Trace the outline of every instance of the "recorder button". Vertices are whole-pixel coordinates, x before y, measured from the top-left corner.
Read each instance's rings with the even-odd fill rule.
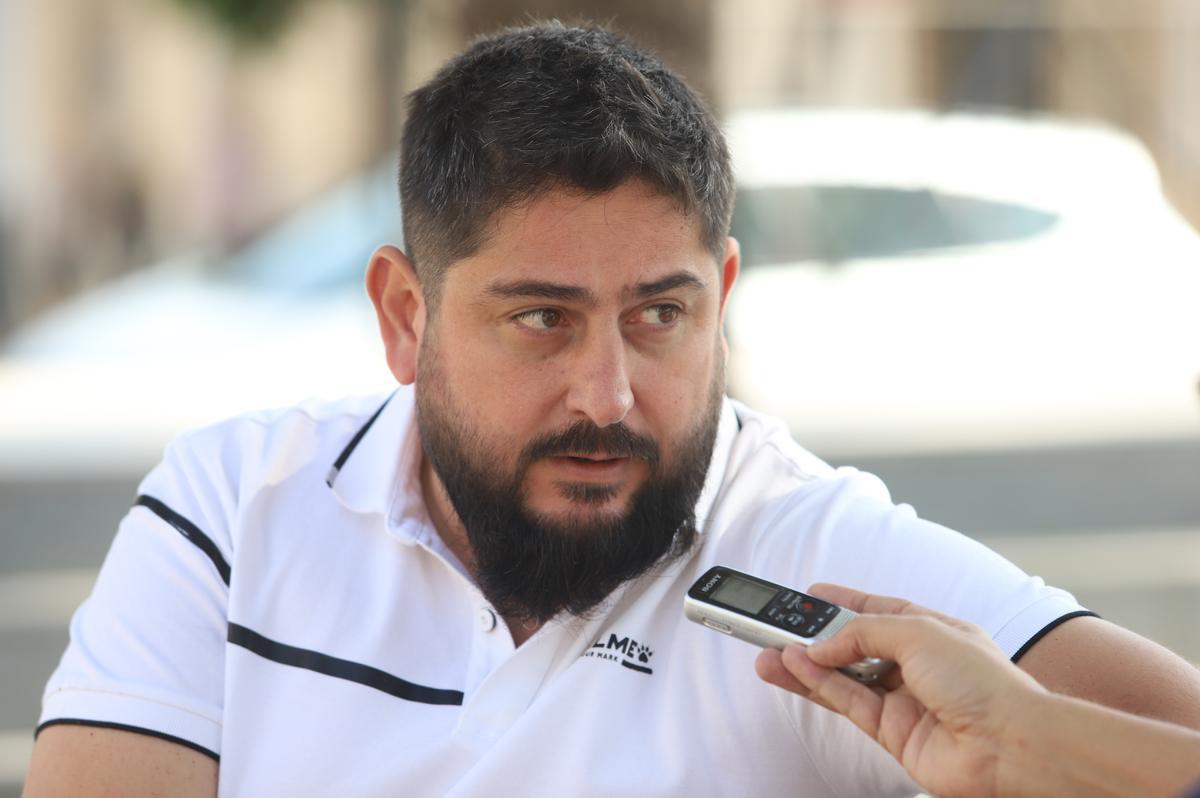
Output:
[[[825,628],[828,624],[830,619],[827,617],[819,617],[814,618],[812,622],[813,627],[818,630]]]
[[[702,619],[703,626],[704,625],[714,630],[727,634],[732,634],[732,627],[722,623],[717,622],[707,618]]]

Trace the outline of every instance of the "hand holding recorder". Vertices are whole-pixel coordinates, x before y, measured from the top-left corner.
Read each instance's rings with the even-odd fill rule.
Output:
[[[687,618],[706,627],[764,648],[781,649],[790,645],[809,645],[836,635],[858,613],[793,589],[723,566],[714,566],[693,584],[685,596],[684,609]],[[846,663],[838,669],[863,684],[873,684],[893,667],[893,662],[871,657]]]
[[[876,596],[833,585],[813,585],[810,593],[863,614],[850,620],[836,635],[812,645],[763,650],[756,664],[759,675],[768,682],[797,693],[847,717],[891,753],[920,785],[939,796],[1179,796],[1200,786],[1200,735],[1189,729],[1131,715],[1048,691],[1007,659],[982,629],[897,598]],[[876,687],[857,683],[835,670],[868,657],[892,659],[900,666],[882,676]]]

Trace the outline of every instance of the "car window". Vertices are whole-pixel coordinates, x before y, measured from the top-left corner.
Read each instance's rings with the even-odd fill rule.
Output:
[[[382,167],[337,187],[290,217],[227,259],[217,278],[240,286],[282,295],[317,294],[343,288],[360,290],[368,260],[375,248],[384,243],[401,243],[401,220],[395,174],[394,158],[389,158]]]
[[[917,252],[1001,242],[1037,236],[1052,228],[1058,221],[1057,214],[1017,204],[937,192],[930,189],[839,185],[767,186],[740,190],[735,207],[732,234],[740,241],[746,266],[807,260],[832,263],[853,259],[896,257]]]

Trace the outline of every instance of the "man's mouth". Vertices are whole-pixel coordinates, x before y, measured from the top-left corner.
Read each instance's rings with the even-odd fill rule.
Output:
[[[590,481],[594,480],[609,481],[620,478],[633,461],[631,457],[615,457],[605,453],[584,455],[578,454],[557,455],[546,458],[560,474],[569,480],[576,479]]]

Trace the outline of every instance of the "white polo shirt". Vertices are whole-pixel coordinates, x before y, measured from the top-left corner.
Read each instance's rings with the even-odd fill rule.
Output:
[[[47,687],[41,724],[81,723],[129,729],[165,737],[220,758],[220,795],[279,796],[619,796],[738,795],[839,796],[908,795],[918,790],[890,757],[846,721],[756,678],[753,647],[684,620],[681,601],[688,586],[711,565],[723,564],[793,586],[828,581],[907,598],[979,624],[1012,656],[1050,626],[1083,611],[1069,594],[1045,586],[979,544],[892,504],[878,479],[852,470],[834,470],[795,445],[782,425],[727,400],[698,514],[702,534],[690,555],[621,587],[592,618],[553,620],[518,649],[470,577],[441,541],[425,512],[418,477],[420,453],[411,388],[391,395],[244,416],[179,438],[140,487],[138,502],[123,521],[92,594],[72,619],[70,645]]]

